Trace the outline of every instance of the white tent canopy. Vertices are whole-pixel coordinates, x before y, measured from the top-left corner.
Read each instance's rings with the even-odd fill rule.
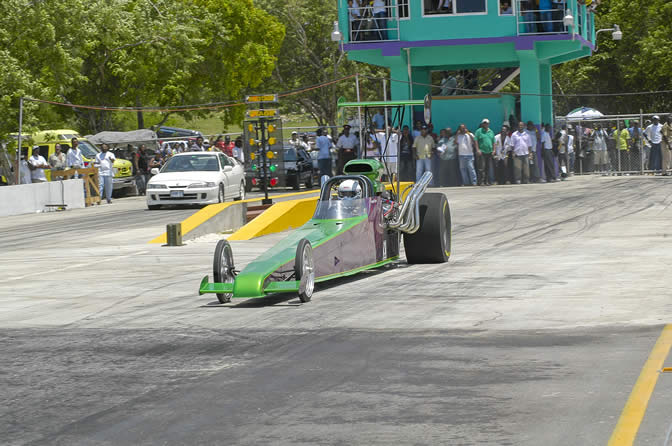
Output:
[[[580,107],[570,112],[566,117],[568,121],[577,121],[594,119],[603,117],[604,115],[602,113],[595,109],[587,107]]]
[[[117,145],[137,143],[157,143],[157,136],[154,131],[145,129],[126,132],[117,132],[105,131],[91,136],[87,135],[86,138],[91,142],[95,144],[102,144],[104,143],[112,145]]]

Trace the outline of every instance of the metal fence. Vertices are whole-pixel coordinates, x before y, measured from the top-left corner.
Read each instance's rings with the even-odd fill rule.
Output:
[[[573,136],[574,162],[571,171],[576,174],[628,175],[643,174],[669,173],[671,168],[671,156],[670,149],[672,145],[668,144],[665,139],[658,145],[651,143],[644,132],[652,120],[653,116],[659,116],[661,120],[661,125],[672,118],[672,114],[666,113],[644,113],[636,115],[624,115],[604,116],[599,118],[583,119],[579,121],[569,121],[561,117],[556,118],[556,129],[563,125],[567,125],[569,135]],[[606,151],[601,150],[598,134],[599,130],[606,133]],[[667,125],[672,133],[672,122]]]

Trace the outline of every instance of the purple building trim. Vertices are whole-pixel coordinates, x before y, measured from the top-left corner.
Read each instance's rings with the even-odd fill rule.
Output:
[[[556,35],[518,36],[495,37],[485,38],[473,38],[438,40],[404,41],[376,42],[368,43],[364,42],[358,43],[349,43],[344,45],[344,51],[359,50],[366,50],[377,49],[381,50],[383,56],[399,56],[402,48],[411,48],[441,46],[468,45],[499,44],[514,43],[516,50],[530,50],[534,49],[534,43],[544,41],[563,41],[572,40],[572,36],[568,34],[558,34]],[[574,35],[574,39],[594,50],[594,45],[579,35]]]

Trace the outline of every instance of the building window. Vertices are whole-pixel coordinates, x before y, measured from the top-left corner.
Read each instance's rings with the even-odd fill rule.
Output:
[[[409,0],[397,0],[398,10],[398,15],[400,19],[404,19],[409,18],[410,14],[409,9]]]
[[[487,13],[487,0],[424,0],[424,15],[438,15],[461,14],[482,14]]]

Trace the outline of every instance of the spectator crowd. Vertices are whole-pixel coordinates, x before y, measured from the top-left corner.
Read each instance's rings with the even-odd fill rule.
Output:
[[[461,123],[456,130],[445,128],[436,133],[433,124],[415,123],[412,130],[407,125],[399,129],[385,124],[385,117],[379,112],[373,115],[371,128],[364,133],[361,147],[359,131],[351,132],[356,122],[345,125],[336,139],[335,149],[337,153],[336,174],[341,174],[346,161],[359,157],[376,158],[385,163],[387,176],[398,174],[401,181],[417,181],[427,170],[433,173],[433,186],[487,186],[495,184],[520,184],[553,182],[565,179],[573,173],[599,172],[604,174],[645,171],[667,175],[672,165],[672,115],[664,119],[655,116],[642,127],[634,120],[621,129],[611,123],[596,123],[592,126],[560,125],[554,128],[549,124],[536,125],[531,121],[517,123],[512,115],[496,133],[490,126],[490,119],[484,118],[476,129],[471,130]],[[332,160],[328,154],[333,145],[330,138],[319,135],[316,144],[319,152],[320,175],[329,174]]]

